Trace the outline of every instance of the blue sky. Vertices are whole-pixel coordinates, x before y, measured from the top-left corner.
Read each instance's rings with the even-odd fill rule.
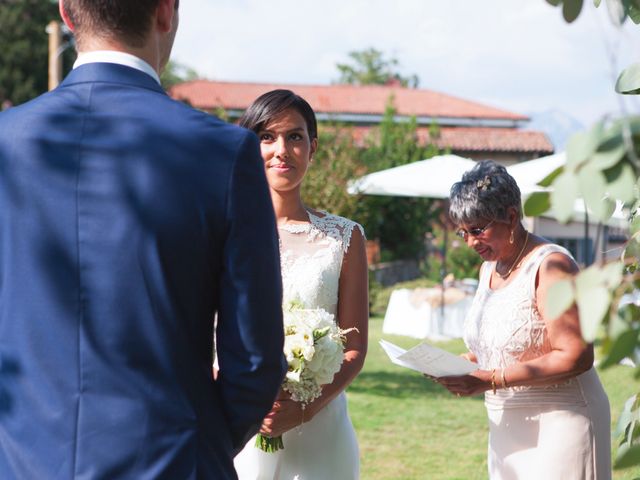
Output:
[[[421,88],[434,90],[529,115],[552,110],[563,112],[588,126],[605,114],[620,113],[622,100],[628,113],[640,113],[640,100],[627,97],[623,100],[612,91],[617,73],[625,66],[640,59],[640,27],[628,21],[622,29],[615,28],[609,18],[604,1],[598,10],[587,0],[580,18],[570,26],[562,20],[560,11],[541,0],[188,0],[181,3],[181,23],[172,58],[193,68],[204,77],[217,80],[314,84],[327,84],[338,77],[335,63],[348,61],[347,52],[373,47],[398,58],[403,74],[418,74]]]

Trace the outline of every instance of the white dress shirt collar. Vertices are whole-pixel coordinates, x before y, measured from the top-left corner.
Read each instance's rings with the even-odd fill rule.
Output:
[[[160,79],[157,73],[147,62],[136,56],[123,52],[106,50],[100,51],[80,52],[73,66],[74,69],[82,65],[92,63],[112,63],[127,66],[136,69],[145,73],[152,77],[160,85]]]

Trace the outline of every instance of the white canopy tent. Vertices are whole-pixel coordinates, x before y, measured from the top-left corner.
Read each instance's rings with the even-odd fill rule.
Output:
[[[455,155],[442,155],[428,159],[372,173],[351,181],[348,190],[350,194],[362,194],[437,198],[448,198],[451,186],[461,179],[463,173],[472,168],[476,163],[475,161]]]

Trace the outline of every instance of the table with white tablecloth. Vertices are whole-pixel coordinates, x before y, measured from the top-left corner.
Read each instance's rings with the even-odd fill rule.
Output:
[[[426,338],[437,340],[462,337],[464,320],[473,298],[473,294],[459,289],[446,289],[443,296],[442,290],[438,288],[428,289],[397,289],[392,292],[387,308],[383,325],[383,333],[403,335],[421,339]]]

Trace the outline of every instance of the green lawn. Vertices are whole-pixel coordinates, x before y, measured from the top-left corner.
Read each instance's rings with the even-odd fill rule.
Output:
[[[350,414],[359,439],[361,454],[361,476],[362,480],[417,479],[458,479],[463,480],[486,479],[487,422],[482,398],[454,398],[441,387],[425,379],[418,373],[391,364],[378,344],[381,337],[382,319],[374,317],[370,324],[369,353],[363,370],[348,390]],[[617,366],[600,373],[612,406],[612,415],[615,422],[624,402],[637,388],[627,367]],[[614,472],[614,480],[632,480],[640,476],[640,467]],[[407,348],[419,343],[416,339],[385,334],[385,339]],[[456,354],[465,350],[462,341],[457,340],[438,345]]]

